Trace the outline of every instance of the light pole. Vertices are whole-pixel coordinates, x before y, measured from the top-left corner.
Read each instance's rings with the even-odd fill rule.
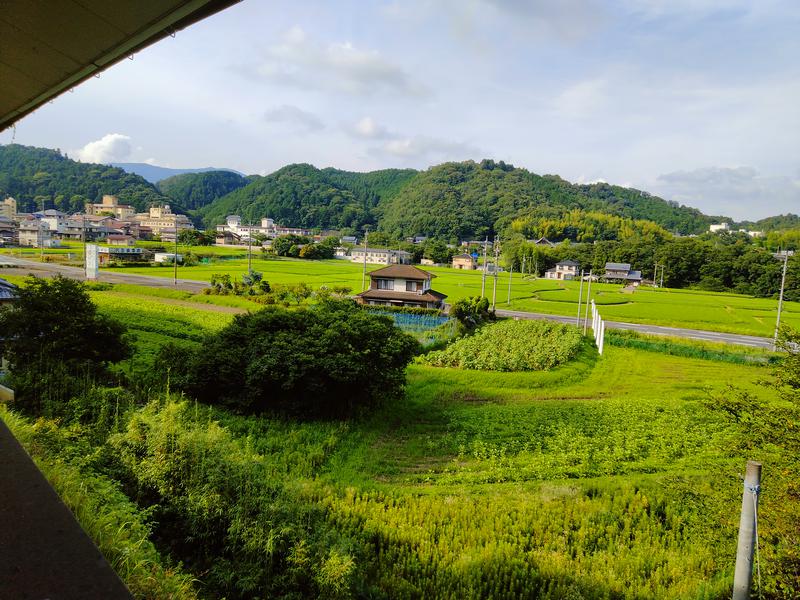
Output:
[[[781,283],[776,324],[773,342],[773,351],[777,351],[777,344],[779,332],[785,283],[789,256],[788,251],[783,251],[784,265],[783,264]]]

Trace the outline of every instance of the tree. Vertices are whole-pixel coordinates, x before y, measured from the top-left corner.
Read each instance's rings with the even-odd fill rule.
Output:
[[[391,319],[362,310],[353,301],[324,299],[313,308],[290,310],[272,307],[253,313],[236,316],[233,322],[219,333],[209,336],[200,349],[193,351],[168,348],[162,356],[160,364],[171,365],[171,382],[199,400],[212,404],[222,404],[245,413],[279,412],[300,418],[336,418],[350,416],[360,410],[401,395],[405,377],[405,368],[418,348],[416,340],[396,328]]]
[[[461,325],[469,331],[480,325],[495,318],[494,313],[489,310],[489,300],[484,297],[476,296],[456,300],[452,305],[449,312],[450,316],[458,320]]]
[[[785,353],[783,359],[774,369],[775,385],[781,397],[793,403],[800,409],[800,331],[783,326],[779,332],[778,345],[779,349]]]
[[[193,246],[205,246],[212,245],[214,241],[211,235],[195,229],[184,229],[179,232],[178,237],[179,244]]]
[[[50,399],[65,401],[71,392],[69,382],[70,377],[101,377],[107,374],[108,365],[130,356],[131,348],[125,336],[125,327],[117,321],[99,314],[82,283],[59,276],[49,280],[30,276],[19,290],[17,297],[9,310],[0,311],[0,353],[9,361],[12,383],[18,393],[19,406],[35,412],[41,407],[39,401],[45,393]],[[51,385],[59,385],[59,394],[47,389]]]

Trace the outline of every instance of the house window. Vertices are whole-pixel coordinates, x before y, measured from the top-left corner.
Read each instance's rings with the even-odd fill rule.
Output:
[[[422,291],[422,283],[418,281],[406,281],[406,291],[411,292]]]
[[[376,279],[377,285],[377,289],[388,290],[394,290],[394,280],[390,279]]]

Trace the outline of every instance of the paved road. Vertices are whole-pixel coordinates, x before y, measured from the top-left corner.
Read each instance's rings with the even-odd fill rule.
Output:
[[[210,286],[207,282],[183,279],[178,279],[176,285],[172,278],[104,271],[100,270],[97,281],[112,283],[128,283],[153,287],[175,289],[197,293]],[[0,268],[5,264],[12,265],[17,268],[10,270],[8,274],[21,275],[33,274],[42,277],[52,276],[58,274],[75,279],[85,280],[83,269],[54,263],[43,263],[31,261],[8,255],[0,255]]]
[[[670,336],[712,342],[772,349],[772,338],[767,338],[699,330],[640,324],[606,321],[607,328],[630,330],[645,334]],[[100,271],[99,281],[114,283],[129,283],[153,287],[176,289],[197,293],[210,286],[207,282],[183,279],[179,279],[175,285],[172,278],[131,274],[120,272]],[[76,279],[84,279],[83,269],[52,263],[42,263],[30,261],[7,255],[0,255],[0,267],[4,262],[18,267],[9,272],[16,274],[25,274],[29,273],[41,276],[51,276],[57,273]],[[575,323],[574,317],[498,309],[496,314],[506,317],[516,317],[526,319],[541,319],[569,323]]]
[[[698,340],[703,341],[747,346],[768,349],[772,349],[773,340],[769,338],[682,328],[620,322],[606,321],[606,328],[613,329],[630,330],[640,333],[652,335],[660,335]],[[497,309],[497,315],[507,317],[515,317],[525,319],[534,319],[551,320],[566,323],[575,323],[576,317],[504,310]]]

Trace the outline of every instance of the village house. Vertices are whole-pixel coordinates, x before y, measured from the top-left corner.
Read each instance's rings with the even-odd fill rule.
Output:
[[[631,265],[627,263],[612,263],[610,262],[605,264],[605,273],[602,278],[610,283],[623,283],[627,285],[638,286],[642,280],[641,271],[636,271],[631,269]]]
[[[365,252],[366,254],[366,262],[370,264],[383,264],[387,265],[396,264],[411,264],[411,254],[406,251],[375,248],[365,248],[353,248],[350,252],[350,258],[352,262],[359,263],[365,262]]]
[[[176,233],[185,230],[193,230],[194,226],[186,215],[173,213],[169,205],[165,205],[162,207],[151,207],[147,213],[139,213],[135,215],[133,219],[139,224],[141,228],[148,228],[153,236],[158,236],[164,241],[174,241]]]
[[[17,213],[17,201],[11,197],[6,197],[0,204],[0,217],[4,217],[12,220]]]
[[[557,245],[545,237],[541,237],[535,240],[526,240],[531,244],[539,246],[554,247]]]
[[[470,254],[465,253],[453,256],[452,261],[452,267],[455,269],[469,270],[473,270],[477,268],[477,260]]]
[[[216,226],[217,238],[220,240],[231,240],[230,242],[222,241],[216,243],[229,243],[238,244],[249,239],[251,235],[260,235],[270,238],[277,237],[278,233],[274,220],[270,218],[261,218],[260,225],[250,224],[242,224],[242,218],[238,215],[230,215],[226,217],[226,224]]]
[[[48,248],[60,246],[60,241],[53,238],[48,223],[44,222],[37,218],[30,218],[20,223],[19,230],[19,245],[23,246],[39,248]]]
[[[87,203],[85,206],[85,213],[88,215],[96,215],[107,214],[123,220],[131,218],[136,214],[135,207],[125,204],[120,204],[118,198],[113,195],[103,195],[101,203]]]
[[[571,260],[567,260],[557,263],[555,267],[545,271],[545,279],[566,280],[572,280],[578,278],[578,271],[579,263]]]
[[[411,265],[396,264],[379,269],[370,273],[370,285],[369,289],[355,296],[356,301],[362,304],[415,307],[442,309],[446,295],[432,290],[430,286],[431,280],[435,275]]]
[[[11,219],[4,216],[0,216],[0,245],[14,245],[18,244],[18,224]]]
[[[112,246],[135,246],[135,239],[133,236],[122,234],[109,234],[106,239],[106,243]]]

